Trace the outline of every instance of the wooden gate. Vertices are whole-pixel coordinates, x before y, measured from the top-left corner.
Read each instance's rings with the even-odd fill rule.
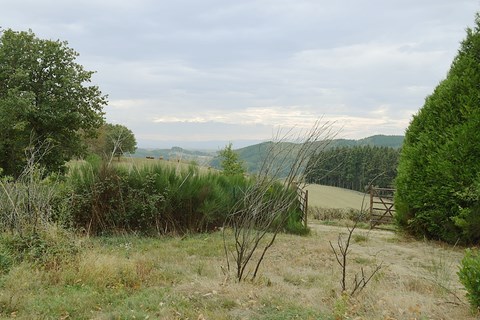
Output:
[[[394,195],[395,189],[391,188],[386,188],[370,187],[370,227],[373,228],[380,226],[378,225],[388,224],[393,222],[395,210],[394,205]]]
[[[308,206],[308,190],[297,187],[297,194],[300,205],[300,209],[302,212],[302,219],[305,227],[307,227]]]

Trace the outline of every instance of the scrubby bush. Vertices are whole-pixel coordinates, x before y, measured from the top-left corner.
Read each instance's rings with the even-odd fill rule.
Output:
[[[34,165],[28,168],[16,179],[5,177],[0,178],[0,231],[7,231],[20,234],[27,234],[34,233],[48,225],[51,221],[54,212],[54,208],[53,204],[59,195],[59,182],[55,176],[51,176],[45,177],[44,170],[38,168]]]
[[[472,307],[477,310],[480,310],[480,252],[472,250],[467,250],[465,255],[461,263],[458,273],[461,282],[465,287],[467,291],[467,297],[470,302]]]
[[[170,232],[205,231],[210,223],[221,225],[220,221],[212,221],[211,216],[204,215],[202,211],[202,205],[206,205],[214,211],[215,207],[212,198],[215,191],[215,182],[213,177],[209,175],[201,176],[196,168],[192,167],[188,169],[177,172],[176,168],[158,165],[130,168],[115,166],[109,166],[105,164],[95,165],[87,164],[78,168],[71,173],[70,180],[72,192],[71,200],[72,218],[76,227],[84,228],[86,232],[96,234],[118,230],[165,233]]]

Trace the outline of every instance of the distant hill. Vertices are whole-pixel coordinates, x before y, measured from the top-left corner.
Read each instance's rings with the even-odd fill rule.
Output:
[[[179,159],[183,161],[194,161],[200,165],[205,166],[211,166],[215,168],[220,168],[220,160],[218,156],[218,151],[207,151],[189,150],[179,147],[173,147],[169,149],[156,149],[138,148],[132,156],[134,157],[143,158],[147,157],[162,158],[166,160],[174,160]],[[364,145],[389,147],[396,148],[400,148],[403,142],[404,136],[384,135],[376,135],[357,140],[351,139],[336,139],[328,142],[322,141],[316,143],[328,143],[328,148],[341,147],[366,146]],[[257,172],[259,168],[271,147],[273,142],[263,142],[234,150],[239,154],[240,159],[245,163],[248,172]],[[295,147],[293,142],[284,142],[282,148],[288,148]]]
[[[351,139],[336,139],[332,141],[330,147],[357,146],[364,146],[368,145],[371,146],[386,147],[399,148],[403,145],[404,136],[396,135],[376,135],[357,140]]]
[[[351,139],[336,139],[327,142],[323,141],[316,142],[319,143],[328,143],[327,148],[343,147],[366,146],[366,145],[383,147],[400,148],[403,142],[404,136],[392,135],[376,135],[357,140]],[[248,172],[257,172],[271,147],[273,142],[265,142],[234,150],[239,154],[239,158],[245,163]],[[210,163],[211,167],[220,168],[220,160],[218,156],[212,159]],[[294,144],[289,142],[285,142],[282,144]]]
[[[134,157],[141,158],[152,157],[157,158],[162,158],[166,160],[172,160],[193,161],[197,162],[199,165],[208,166],[212,160],[216,156],[216,152],[205,152],[193,150],[187,150],[180,147],[173,147],[169,149],[154,149],[138,148],[134,154],[131,155]]]
[[[357,145],[360,146],[368,145],[373,146],[384,147],[401,148],[402,144],[403,144],[404,136],[392,135],[376,135],[369,137],[358,140],[357,141]]]

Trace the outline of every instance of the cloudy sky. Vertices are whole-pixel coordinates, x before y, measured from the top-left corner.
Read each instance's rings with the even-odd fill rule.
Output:
[[[170,0],[75,0],[18,0],[12,1],[2,0],[0,7],[0,26],[17,30],[31,30],[40,38],[65,40],[80,54],[78,61],[88,70],[96,70],[93,81],[109,98],[109,105],[105,109],[107,122],[124,124],[133,131],[140,147],[204,147],[219,148],[229,141],[240,147],[255,140],[268,140],[281,128],[309,128],[316,119],[334,122],[343,138],[361,138],[375,134],[403,134],[411,118],[423,104],[425,98],[445,76],[468,27],[473,27],[475,12],[480,9],[480,0]]]

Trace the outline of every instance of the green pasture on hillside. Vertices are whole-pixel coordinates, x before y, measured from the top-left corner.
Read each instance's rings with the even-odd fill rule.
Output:
[[[321,185],[311,184],[306,187],[309,193],[309,207],[316,207],[338,209],[344,209],[351,208],[360,210],[362,207],[362,202],[364,202],[364,207],[368,204],[370,195],[346,189]]]

